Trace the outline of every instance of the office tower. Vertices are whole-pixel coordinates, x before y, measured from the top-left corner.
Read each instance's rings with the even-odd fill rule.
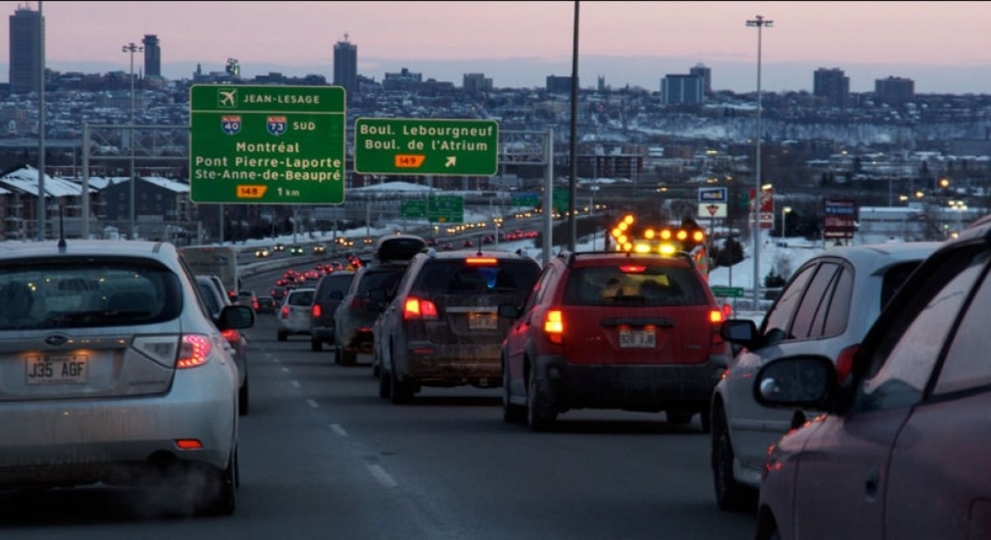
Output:
[[[702,104],[704,100],[704,79],[696,75],[677,75],[667,75],[662,79],[661,84],[662,102],[666,104]]]
[[[914,98],[914,82],[912,79],[890,76],[885,79],[879,79],[875,80],[875,95],[878,100],[891,104],[899,104],[909,101]]]
[[[709,95],[712,93],[711,84],[711,68],[707,67],[700,63],[689,70],[689,75],[703,78],[703,90],[705,95]]]
[[[814,82],[813,95],[824,99],[827,104],[834,107],[847,107],[849,99],[849,78],[845,76],[844,72],[837,68],[830,69],[820,68],[814,72]]]
[[[156,35],[145,35],[143,40],[144,56],[144,73],[145,77],[161,77],[161,53],[159,44],[159,40]]]
[[[13,15],[9,16],[9,78],[11,93],[27,93],[39,90],[41,79],[41,59],[44,52],[44,20],[39,11],[34,11],[20,5]]]
[[[334,47],[334,68],[333,84],[344,88],[348,97],[358,92],[357,55],[357,46],[348,41],[348,35],[346,32],[344,36],[344,41],[337,42]]]
[[[493,91],[493,82],[491,78],[487,78],[483,73],[467,73],[463,75],[463,86],[465,91],[469,93],[488,92]]]

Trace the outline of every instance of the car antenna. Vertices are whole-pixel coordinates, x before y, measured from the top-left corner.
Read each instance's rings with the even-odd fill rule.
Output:
[[[60,253],[64,253],[66,248],[66,243],[64,233],[64,228],[63,219],[64,209],[60,208],[59,215],[59,237],[57,245]]]

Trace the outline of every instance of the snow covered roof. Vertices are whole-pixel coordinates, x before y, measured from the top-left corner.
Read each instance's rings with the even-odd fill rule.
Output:
[[[373,192],[386,191],[393,192],[397,191],[420,192],[430,192],[434,190],[428,186],[401,181],[394,181],[375,185],[358,188],[349,188],[349,192]]]
[[[190,190],[190,185],[179,181],[162,177],[149,176],[147,177],[141,177],[142,180],[159,186],[177,193],[188,193]]]
[[[1,185],[28,193],[38,194],[38,169],[27,165],[19,169],[10,172],[0,178]],[[46,196],[58,197],[81,196],[81,185],[63,178],[54,177],[44,174],[44,187]],[[96,191],[91,187],[90,192]]]

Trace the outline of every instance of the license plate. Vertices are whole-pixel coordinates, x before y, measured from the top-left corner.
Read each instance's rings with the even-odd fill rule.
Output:
[[[498,314],[493,312],[469,312],[469,316],[468,323],[469,329],[478,330],[493,330],[497,328],[498,324]]]
[[[28,385],[41,384],[59,384],[63,383],[78,384],[87,382],[87,360],[85,355],[68,355],[64,356],[28,357],[26,364],[26,381]]]
[[[655,338],[655,333],[652,331],[628,331],[620,331],[619,336],[619,343],[621,348],[654,348],[656,343]]]

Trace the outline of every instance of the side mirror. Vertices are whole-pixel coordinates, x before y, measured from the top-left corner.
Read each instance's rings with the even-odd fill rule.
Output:
[[[725,340],[731,343],[745,347],[751,351],[759,347],[759,338],[756,325],[752,320],[746,319],[729,319],[724,321],[720,327],[720,336]]]
[[[222,331],[230,329],[243,329],[253,327],[255,322],[255,311],[249,306],[238,304],[232,304],[224,307],[220,314],[217,326]]]
[[[838,390],[836,370],[831,360],[821,356],[802,355],[780,358],[770,362],[760,369],[754,381],[754,398],[761,405],[780,408],[789,408],[796,407],[820,410],[827,410],[829,402]]]

